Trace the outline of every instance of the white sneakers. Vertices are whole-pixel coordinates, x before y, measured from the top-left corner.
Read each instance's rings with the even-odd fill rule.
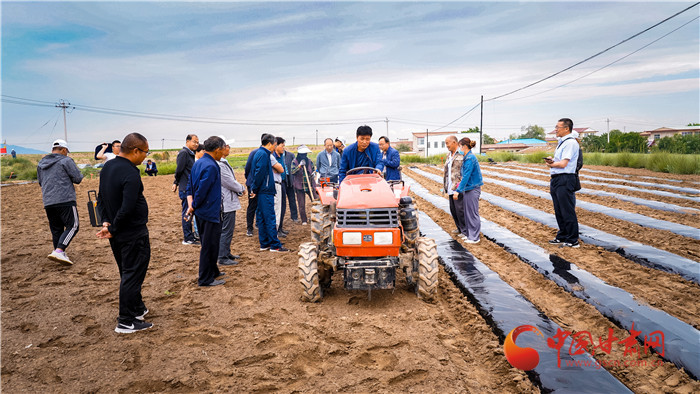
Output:
[[[73,263],[64,252],[60,252],[55,250],[52,253],[47,256],[50,260],[58,262],[64,265],[73,265]]]
[[[472,244],[476,244],[480,242],[480,239],[474,240],[470,240],[463,234],[459,234],[460,239],[462,239],[465,243]]]

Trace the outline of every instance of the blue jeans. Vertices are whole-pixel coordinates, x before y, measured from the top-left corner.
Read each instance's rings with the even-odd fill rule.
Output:
[[[262,248],[279,249],[282,245],[277,234],[276,217],[274,207],[274,195],[270,194],[257,194],[258,203],[256,213],[256,219],[258,226],[258,231],[260,246]]]

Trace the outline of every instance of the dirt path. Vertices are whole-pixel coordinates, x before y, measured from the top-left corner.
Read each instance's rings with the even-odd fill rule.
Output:
[[[77,187],[81,230],[66,252],[76,263],[68,269],[46,259],[52,244],[38,184],[4,187],[2,193],[2,387],[8,392],[28,391],[33,392],[278,391],[487,392],[538,392],[523,372],[511,367],[504,358],[499,341],[475,309],[443,273],[438,300],[432,304],[420,302],[400,278],[396,292],[374,292],[371,302],[363,292],[346,292],[338,275],[322,304],[300,303],[295,253],[279,254],[258,251],[257,239],[243,236],[246,201],[238,215],[233,250],[242,256],[240,266],[224,269],[228,282],[223,286],[202,289],[196,286],[198,247],[180,245],[179,200],[169,189],[172,177],[143,178],[148,202],[152,257],[142,293],[155,329],[141,333],[121,336],[113,332],[117,313],[118,273],[107,242],[96,239],[87,219],[86,191],[98,188],[97,180],[86,180]],[[308,239],[308,227],[289,223],[290,235],[284,242],[292,251]]]

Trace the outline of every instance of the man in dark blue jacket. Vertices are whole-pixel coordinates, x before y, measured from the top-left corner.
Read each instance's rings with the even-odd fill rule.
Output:
[[[256,218],[258,226],[258,232],[261,251],[269,250],[272,252],[285,252],[289,250],[280,243],[277,233],[277,228],[274,203],[274,199],[276,192],[273,170],[271,160],[272,150],[276,141],[275,136],[265,133],[261,139],[261,146],[256,152],[251,165],[250,180],[251,180],[250,191],[251,197],[258,199],[256,214]]]
[[[193,134],[189,134],[186,138],[186,144],[178,153],[176,161],[176,168],[174,180],[172,187],[173,193],[179,189],[179,195],[182,207],[181,218],[184,240],[181,242],[186,245],[196,244],[195,236],[192,227],[192,223],[183,219],[188,208],[186,191],[192,167],[195,161],[195,155],[194,151],[199,147],[199,137]]]
[[[213,136],[204,141],[204,156],[193,165],[187,188],[188,208],[186,216],[189,221],[194,212],[201,240],[201,245],[199,265],[199,286],[214,286],[226,283],[215,278],[224,275],[219,270],[217,265],[220,239],[222,230],[221,217],[221,208],[222,202],[220,169],[218,162],[223,156],[225,152],[225,141],[219,137]]]
[[[342,155],[341,165],[339,173],[339,182],[342,182],[346,175],[346,172],[354,168],[361,167],[369,167],[376,168],[380,173],[384,166],[382,160],[381,151],[377,143],[371,142],[372,130],[368,125],[359,126],[356,133],[357,142],[350,145],[345,148]]]
[[[250,152],[245,166],[244,175],[246,179],[246,185],[248,193],[248,205],[246,211],[247,232],[246,233],[247,236],[252,237],[253,235],[253,229],[258,200],[251,195],[251,189],[252,179],[251,174],[253,159],[259,148],[257,148]]]
[[[387,136],[383,136],[379,138],[379,147],[382,153],[382,162],[384,165],[385,178],[387,181],[394,180],[401,180],[400,163],[400,156],[398,151],[390,146],[390,142]]]

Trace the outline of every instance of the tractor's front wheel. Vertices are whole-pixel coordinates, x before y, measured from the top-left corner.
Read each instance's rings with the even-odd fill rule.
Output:
[[[432,238],[420,237],[416,240],[417,258],[417,262],[418,280],[416,281],[415,288],[417,296],[424,301],[431,301],[436,297],[438,286],[438,256],[436,243]]]
[[[330,217],[330,205],[324,205],[319,202],[321,201],[317,201],[312,204],[311,227],[311,236],[313,241],[323,250],[327,247],[330,239],[332,223]]]
[[[322,290],[319,284],[318,261],[317,262],[318,252],[316,244],[311,242],[307,242],[300,245],[298,266],[300,277],[300,282],[302,286],[302,300],[306,302],[317,302],[321,300],[322,296]]]

